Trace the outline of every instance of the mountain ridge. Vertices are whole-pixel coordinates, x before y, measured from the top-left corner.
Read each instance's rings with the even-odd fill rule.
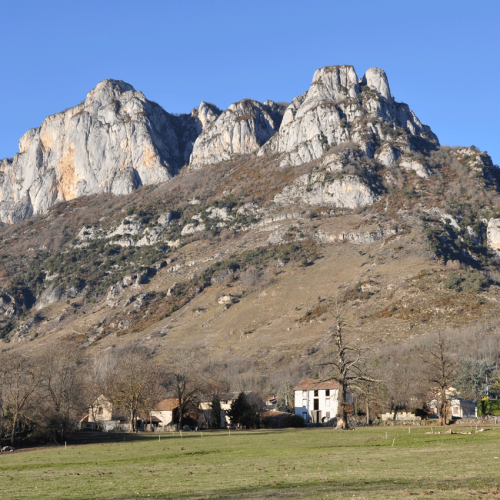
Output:
[[[330,66],[316,70],[310,89],[292,101],[288,107],[269,101],[262,103],[247,99],[232,104],[224,111],[204,101],[190,113],[175,115],[169,113],[126,82],[110,79],[100,82],[79,105],[47,117],[39,127],[28,130],[19,140],[19,151],[13,159],[0,160],[0,218],[2,222],[15,223],[32,214],[43,213],[55,203],[98,192],[128,193],[140,185],[155,184],[171,180],[186,163],[192,168],[201,168],[207,164],[228,160],[236,154],[267,154],[277,152],[283,155],[281,166],[298,165],[319,157],[332,146],[351,141],[357,143],[368,157],[373,157],[380,142],[387,142],[389,129],[394,143],[379,159],[394,164],[405,151],[426,149],[440,143],[429,127],[422,125],[406,105],[398,105],[392,97],[385,71],[372,67],[359,79],[352,66]],[[367,108],[370,121],[364,120]],[[372,91],[363,94],[364,88]]]

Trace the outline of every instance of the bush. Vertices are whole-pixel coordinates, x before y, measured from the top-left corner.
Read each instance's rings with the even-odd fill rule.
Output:
[[[500,416],[500,400],[482,400],[478,402],[477,411],[477,416],[484,416],[489,415]]]
[[[487,286],[488,282],[487,278],[479,271],[473,270],[463,277],[456,273],[452,272],[449,274],[444,284],[445,288],[454,290],[459,292],[470,293],[479,293]]]

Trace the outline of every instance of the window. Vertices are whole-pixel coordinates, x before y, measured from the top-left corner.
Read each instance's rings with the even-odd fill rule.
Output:
[[[303,399],[303,406],[306,407],[307,407],[307,399]]]
[[[318,390],[314,390],[314,397],[318,397]]]
[[[329,420],[330,418],[330,412],[326,412],[325,415],[326,415],[326,419]]]
[[[102,407],[98,407],[98,415],[102,415],[103,413],[103,409]]]
[[[305,390],[303,390],[303,398],[307,398],[307,391]]]
[[[328,407],[330,406],[330,398],[326,398],[325,402],[325,406]]]
[[[326,389],[328,390],[325,390],[325,396],[328,397],[330,396],[330,390]]]
[[[303,412],[302,414],[302,418],[307,422],[307,414],[308,416],[307,412]]]

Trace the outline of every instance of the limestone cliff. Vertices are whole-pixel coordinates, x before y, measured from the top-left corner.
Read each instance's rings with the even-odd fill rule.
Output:
[[[279,132],[260,149],[259,154],[276,152],[283,153],[282,166],[297,165],[311,161],[321,156],[333,146],[347,142],[353,142],[359,145],[368,157],[373,157],[384,143],[391,144],[393,163],[405,151],[425,149],[439,142],[428,126],[422,124],[406,104],[396,102],[390,91],[388,80],[384,71],[377,68],[370,68],[360,80],[352,66],[332,66],[319,69],[315,72],[311,86],[308,91],[294,99],[285,112]]]
[[[14,223],[34,213],[42,213],[58,201],[67,201],[83,195],[105,192],[124,194],[131,192],[136,186],[162,182],[171,178],[189,157],[193,143],[199,133],[198,119],[194,114],[175,116],[168,114],[159,105],[146,99],[144,95],[125,82],[116,80],[105,80],[97,85],[80,105],[46,118],[40,126],[25,133],[19,141],[19,150],[14,159],[0,160],[0,221]]]
[[[243,154],[255,152],[277,131],[281,122],[280,106],[271,101],[267,101],[263,104],[253,100],[246,99],[232,104],[214,120],[212,115],[212,120],[204,122],[206,126],[195,142],[190,161],[190,167],[196,168],[230,159],[232,154]],[[202,115],[200,111],[200,121]]]

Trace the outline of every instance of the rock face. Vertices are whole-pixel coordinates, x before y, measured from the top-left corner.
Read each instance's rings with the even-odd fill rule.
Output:
[[[488,223],[487,230],[487,244],[490,249],[494,251],[500,256],[500,219],[491,218]]]
[[[320,157],[333,146],[347,142],[355,142],[371,159],[383,144],[388,143],[391,149],[382,154],[381,161],[393,165],[402,152],[431,147],[439,142],[428,126],[422,124],[406,104],[396,102],[390,92],[389,84],[384,70],[371,67],[360,80],[352,66],[331,66],[316,70],[310,89],[300,96],[296,97],[286,109],[279,132],[260,149],[259,154],[278,152],[283,153],[282,166],[293,166],[308,162]]]
[[[350,208],[352,209],[373,204],[378,198],[368,184],[363,182],[358,176],[350,175],[345,175],[341,179],[331,180],[327,179],[327,174],[322,172],[307,174],[301,176],[274,198],[274,202],[282,204],[299,203],[310,205],[330,205],[341,208]]]
[[[263,104],[253,100],[246,99],[232,104],[214,120],[215,113],[199,109],[198,114],[200,123],[205,126],[194,145],[190,161],[190,167],[195,169],[211,164],[230,159],[232,154],[244,154],[256,151],[278,130],[281,122],[280,106],[271,101],[267,101]],[[205,121],[201,122],[204,116]]]
[[[117,194],[127,194],[140,185],[159,183],[170,179],[188,159],[200,128],[195,114],[175,116],[168,114],[157,104],[146,99],[144,95],[123,81],[105,80],[97,85],[80,105],[49,117],[44,120],[40,127],[28,131],[20,138],[19,151],[15,158],[0,161],[0,221],[14,223],[29,215],[44,212],[57,201],[66,201],[84,195],[105,192]]]
[[[256,152],[260,155],[279,152],[281,166],[294,166],[314,160],[338,145],[349,143],[366,157],[388,167],[398,166],[424,177],[431,175],[426,165],[412,158],[409,152],[433,148],[439,142],[428,126],[422,124],[408,106],[394,100],[384,70],[371,67],[360,80],[352,66],[331,66],[316,70],[310,89],[285,107],[272,101],[259,102],[247,99],[235,103],[222,113],[215,105],[205,102],[188,114],[171,115],[124,81],[106,80],[98,84],[80,105],[46,118],[40,126],[25,133],[19,141],[19,151],[13,159],[0,160],[0,222],[14,223],[33,214],[43,213],[55,203],[86,195],[100,193],[127,194],[139,186],[167,181],[188,163],[192,169],[230,159],[232,155]],[[325,197],[347,207],[355,203],[345,194],[347,187],[336,181],[320,193],[316,188],[306,198],[311,200]],[[365,204],[367,194],[360,195],[355,204]],[[483,175],[488,175],[488,165],[483,165]]]

